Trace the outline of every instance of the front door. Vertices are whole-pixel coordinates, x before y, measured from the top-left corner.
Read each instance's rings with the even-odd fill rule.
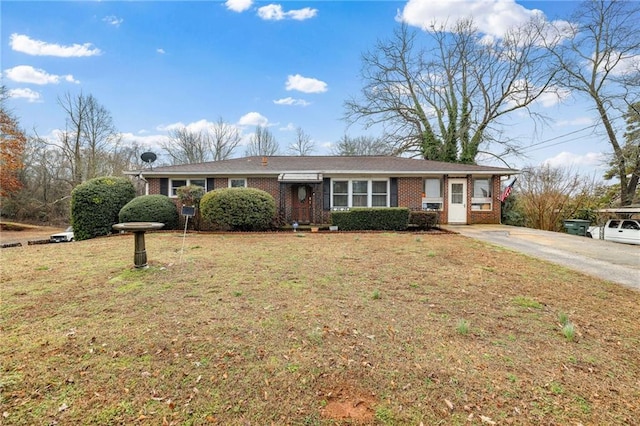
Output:
[[[449,179],[448,202],[448,223],[453,224],[467,224],[467,207],[466,209],[467,200],[466,179]]]
[[[301,224],[307,224],[311,223],[312,217],[311,213],[312,211],[312,188],[308,185],[293,185],[292,190],[292,220],[296,221]]]

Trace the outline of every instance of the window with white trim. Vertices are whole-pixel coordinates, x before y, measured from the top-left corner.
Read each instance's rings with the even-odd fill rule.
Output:
[[[170,186],[170,192],[169,197],[177,197],[177,189],[183,186],[190,186],[188,185],[196,186],[200,186],[206,190],[206,179],[171,179]]]
[[[354,207],[389,207],[389,180],[357,179],[345,179],[343,180],[337,179],[332,181],[331,190],[332,209],[340,209]]]
[[[473,181],[473,186],[471,204],[471,209],[475,211],[491,211],[493,202],[492,195],[492,187],[490,178],[475,178]]]
[[[443,210],[443,201],[442,180],[439,178],[428,178],[424,180],[424,195],[422,201],[422,206],[423,210]]]
[[[245,178],[231,178],[227,181],[229,182],[229,187],[232,188],[247,187],[246,180]]]

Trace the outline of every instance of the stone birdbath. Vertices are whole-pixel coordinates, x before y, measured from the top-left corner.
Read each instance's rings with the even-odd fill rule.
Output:
[[[161,229],[164,225],[163,223],[151,222],[128,222],[124,223],[119,223],[112,226],[114,230],[123,231],[129,231],[134,233],[135,244],[134,259],[134,264],[135,268],[143,268],[147,266],[147,257],[145,245],[145,235],[146,231],[156,230]]]

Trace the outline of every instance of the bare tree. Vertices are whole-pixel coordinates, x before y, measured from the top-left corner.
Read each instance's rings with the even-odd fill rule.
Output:
[[[361,156],[384,155],[392,155],[392,151],[389,146],[382,138],[378,138],[367,136],[349,137],[348,135],[344,135],[331,149],[332,155],[347,156]]]
[[[554,168],[547,164],[537,167],[528,167],[523,170],[518,182],[518,206],[522,211],[526,227],[559,232],[562,228],[562,220],[573,217],[576,212],[587,205],[591,199],[590,192],[595,186],[593,179],[589,180],[567,168]]]
[[[215,161],[225,160],[231,157],[234,151],[241,142],[241,138],[239,130],[234,126],[226,122],[220,117],[217,122],[209,128],[206,134],[212,153],[212,159]]]
[[[61,150],[67,161],[67,165],[70,169],[70,176],[72,187],[86,180],[100,175],[98,168],[99,164],[99,158],[104,152],[111,151],[118,139],[118,133],[115,127],[110,113],[91,95],[85,95],[81,93],[75,96],[68,93],[64,97],[58,98],[58,102],[66,114],[66,124],[65,129],[59,136],[59,140],[53,144]]]
[[[190,164],[199,163],[211,160],[211,149],[209,140],[201,131],[193,131],[184,126],[176,129],[170,130],[168,135],[169,140],[161,145],[171,160],[171,164]]]
[[[296,130],[296,138],[293,144],[288,149],[291,154],[297,156],[305,156],[309,155],[314,151],[315,147],[313,142],[308,134],[304,132],[302,128],[298,127]]]
[[[630,105],[627,112],[624,116],[626,123],[626,130],[624,134],[625,143],[621,148],[621,152],[624,157],[626,172],[626,176],[628,179],[628,196],[630,199],[630,203],[634,203],[640,200],[640,185],[636,184],[640,174],[640,102]],[[610,168],[605,172],[604,179],[611,179],[619,175],[619,161],[614,151],[609,162]],[[632,188],[635,184],[635,190]]]
[[[640,56],[640,38],[638,34],[638,22],[640,22],[640,3],[631,1],[611,0],[589,0],[583,2],[569,23],[544,28],[540,33],[545,35],[547,49],[560,64],[562,72],[558,74],[558,84],[574,92],[580,93],[592,101],[605,132],[613,153],[617,176],[620,180],[620,193],[621,205],[628,205],[632,202],[640,176],[639,167],[628,177],[627,158],[618,137],[615,120],[624,113],[627,106],[638,102],[640,94],[640,68],[637,61]]]
[[[396,30],[391,40],[378,42],[375,48],[363,55],[362,77],[365,83],[361,98],[351,98],[345,102],[345,118],[350,124],[360,120],[367,127],[382,126],[394,154],[407,152],[419,154],[427,159],[455,162],[473,163],[483,144],[498,143],[503,151],[511,151],[516,146],[509,141],[495,139],[491,135],[504,116],[518,110],[529,111],[531,117],[536,118],[529,106],[544,93],[552,89],[550,84],[554,75],[553,65],[539,46],[539,35],[533,22],[510,30],[503,38],[492,40],[482,37],[471,20],[459,20],[452,28],[434,25],[426,32],[409,31],[405,24]],[[425,51],[420,50],[421,35],[426,35],[425,45],[434,46]]]
[[[246,153],[247,156],[268,156],[277,155],[279,150],[279,146],[275,138],[269,130],[262,126],[257,126],[254,133],[251,137]]]
[[[21,174],[22,190],[18,193],[9,206],[13,216],[20,220],[51,221],[67,220],[69,211],[69,195],[73,187],[71,183],[70,170],[66,165],[67,158],[63,151],[42,138],[29,137],[23,155],[24,167]]]

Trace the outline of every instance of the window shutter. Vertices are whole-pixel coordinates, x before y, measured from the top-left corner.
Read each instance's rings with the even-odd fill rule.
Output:
[[[398,179],[396,178],[390,178],[390,207],[398,207]]]
[[[331,180],[330,178],[323,178],[323,210],[330,210],[331,204],[331,194],[330,190]]]
[[[169,184],[169,179],[167,178],[161,178],[160,181],[160,194],[168,196],[169,194],[168,186]]]
[[[213,190],[214,190],[214,178],[207,178],[206,181],[206,191],[209,192]]]

